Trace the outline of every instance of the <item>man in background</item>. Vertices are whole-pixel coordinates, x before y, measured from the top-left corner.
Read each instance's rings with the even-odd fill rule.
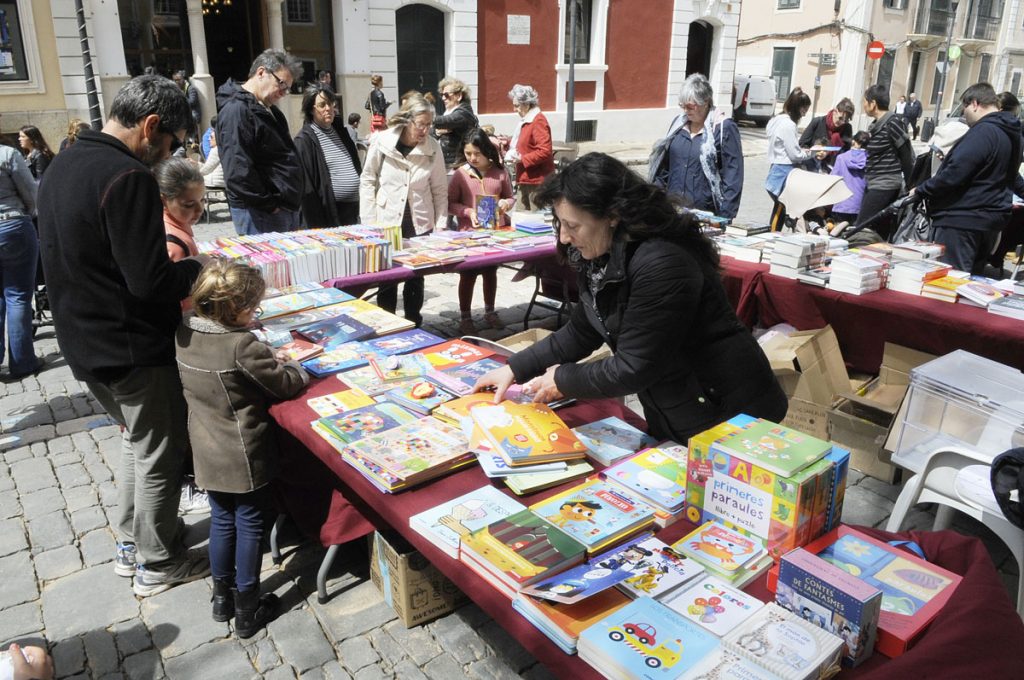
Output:
[[[916,140],[919,132],[918,121],[922,114],[922,107],[921,103],[917,98],[916,93],[910,93],[903,115],[912,129],[912,139]]]

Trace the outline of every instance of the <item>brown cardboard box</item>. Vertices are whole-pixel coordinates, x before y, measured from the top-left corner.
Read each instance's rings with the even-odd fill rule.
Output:
[[[898,416],[909,385],[911,368],[936,358],[932,355],[886,342],[878,377],[854,392],[845,393],[829,415],[830,434],[833,441],[851,450],[851,467],[888,483],[894,483],[897,469],[890,463],[892,448],[887,445],[892,430],[898,428],[902,421]]]
[[[498,344],[514,352],[517,352],[527,348],[536,342],[551,334],[552,331],[545,329],[528,329],[497,341]],[[605,344],[586,358],[582,362],[592,361],[611,356],[611,349]]]
[[[373,582],[408,628],[428,622],[452,611],[469,600],[456,586],[398,534],[390,531],[386,536],[377,531],[370,538],[371,543],[370,574]]]
[[[821,439],[828,439],[828,412],[838,395],[850,391],[850,381],[834,331],[827,325],[822,329],[794,333],[789,336],[776,335],[766,340],[762,346],[777,378],[789,398],[789,409],[783,424]]]

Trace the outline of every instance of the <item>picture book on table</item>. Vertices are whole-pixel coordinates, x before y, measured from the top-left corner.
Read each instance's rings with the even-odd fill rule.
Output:
[[[672,546],[680,552],[694,559],[713,572],[729,575],[743,568],[765,554],[764,546],[756,539],[729,528],[719,521],[705,523]]]
[[[337,306],[337,314],[346,314],[357,321],[371,327],[381,336],[410,329],[416,327],[414,322],[386,311],[370,303],[360,299],[355,299]]]
[[[654,510],[650,505],[638,500],[617,486],[600,479],[592,479],[529,507],[532,511],[548,520],[580,541],[592,552],[625,535],[653,523]]]
[[[409,330],[368,340],[364,343],[376,353],[383,356],[388,356],[407,353],[444,342],[444,339],[421,329]]]
[[[652,598],[638,598],[583,631],[580,635],[577,648],[580,657],[596,668],[604,669],[606,677],[654,679],[678,677],[719,646],[718,638]]]
[[[302,363],[303,368],[316,377],[322,377],[366,365],[374,355],[361,342],[350,342],[338,346]]]
[[[302,283],[294,284],[287,286],[275,288],[267,287],[264,292],[264,300],[268,300],[272,298],[284,295],[288,295],[318,290],[323,288],[322,284],[315,282],[304,282]]]
[[[724,636],[764,606],[763,602],[751,595],[730,586],[714,576],[706,576],[684,589],[678,591],[662,602],[670,608],[719,637]]]
[[[592,423],[573,428],[574,432],[588,450],[588,454],[604,465],[611,465],[616,461],[656,444],[657,440],[622,420],[613,416]]]
[[[413,354],[401,356],[376,357],[368,363],[380,380],[384,382],[402,381],[412,378],[422,378],[430,369],[429,363],[420,355]]]
[[[603,554],[595,556],[585,563],[540,581],[522,590],[523,593],[544,599],[569,604],[586,598],[617,585],[633,575],[632,568],[651,552],[637,546],[650,536],[646,534],[635,538]]]
[[[260,304],[261,313],[259,315],[259,320],[267,320],[304,311],[315,307],[314,301],[299,294],[291,294],[276,297],[262,301]]]
[[[526,474],[511,475],[504,478],[505,483],[516,495],[522,495],[553,487],[569,481],[583,477],[593,472],[593,467],[585,460],[568,461],[566,470],[549,472],[533,472]]]
[[[467,443],[460,430],[446,425],[435,419],[427,417],[372,434],[352,443],[342,457],[354,457],[380,466],[406,484],[417,483],[451,469],[454,464],[471,458],[467,452]]]
[[[479,194],[474,196],[474,211],[476,215],[479,228],[488,229],[494,229],[499,225],[501,214],[498,205],[499,196],[495,195]]]
[[[711,447],[712,452],[720,451],[728,455],[736,456],[769,471],[784,477],[789,477],[806,466],[822,458],[832,448],[830,443],[781,425],[760,419],[741,430],[725,436],[715,441]]]
[[[462,366],[466,366],[493,355],[493,351],[459,339],[454,339],[422,350],[419,353],[426,357],[433,367],[438,370],[446,371]]]
[[[419,376],[410,377],[403,380],[384,381],[370,365],[349,370],[337,375],[338,379],[350,388],[359,390],[372,397],[376,397],[398,386],[418,380]]]
[[[283,353],[289,360],[301,362],[319,355],[323,353],[325,347],[303,340],[293,340],[276,348],[275,353]]]
[[[686,448],[667,441],[666,445],[654,447],[641,452],[606,469],[601,473],[604,478],[616,483],[654,505],[671,513],[681,510],[686,498]]]
[[[420,416],[416,415],[396,404],[385,401],[365,406],[322,418],[320,422],[326,427],[339,439],[347,443],[355,442],[369,435],[388,430],[419,419]]]
[[[778,676],[731,651],[721,647],[710,653],[688,672],[681,676],[679,680],[779,680]]]
[[[528,466],[513,467],[508,465],[501,457],[492,453],[482,453],[476,450],[477,443],[470,434],[469,439],[469,448],[477,454],[477,458],[483,472],[490,478],[503,478],[511,476],[545,472],[554,472],[565,471],[568,467],[568,463],[559,461]]]
[[[700,564],[684,555],[657,538],[653,537],[641,540],[634,553],[642,556],[628,566],[631,576],[623,581],[618,587],[630,597],[640,597],[645,596],[660,600],[671,597],[686,584],[706,573]]]
[[[375,333],[374,329],[353,319],[347,315],[340,315],[308,325],[297,327],[296,332],[309,340],[330,349],[347,342],[358,341],[373,337]]]
[[[511,464],[526,464],[557,459],[563,460],[583,457],[585,448],[559,416],[547,405],[536,403],[519,403],[505,401],[499,404],[480,404],[470,408],[470,414],[499,454]]]
[[[438,370],[448,377],[461,382],[471,389],[482,376],[491,371],[502,366],[502,364],[490,358],[483,358],[466,364],[452,365]]]
[[[418,380],[402,386],[396,387],[384,393],[383,398],[394,402],[410,410],[423,415],[429,415],[439,405],[455,398],[455,396],[429,380]]]
[[[725,648],[770,671],[784,680],[802,680],[810,678],[828,678],[837,673],[843,644],[841,639],[803,620],[772,602],[762,608],[724,637],[722,643]]]
[[[882,654],[891,657],[900,655],[913,644],[950,597],[962,578],[958,575],[844,525],[840,525],[837,529],[805,546],[806,550],[883,592],[876,647]]]
[[[516,593],[511,606],[521,614],[565,652],[569,654],[575,654],[577,641],[582,631],[627,605],[631,600],[616,589],[608,589],[572,604],[564,604]]]
[[[339,289],[331,287],[322,287],[299,293],[301,297],[312,302],[312,306],[316,308],[323,307],[339,303],[353,300],[355,297]]]
[[[319,308],[310,308],[303,311],[273,318],[260,317],[260,325],[267,331],[285,332],[302,327],[311,325],[338,316],[344,312],[336,306]]]
[[[803,549],[796,549],[783,556],[780,563],[775,600],[778,604],[796,615],[841,638],[844,643],[843,664],[852,667],[871,657],[875,644],[882,600],[882,592],[865,581]]]
[[[374,400],[359,389],[350,389],[307,399],[307,405],[321,418],[330,416],[354,409],[375,404]]]
[[[472,532],[525,509],[523,505],[492,486],[484,486],[410,517],[409,522],[411,527],[448,555],[457,559],[462,537]]]
[[[585,547],[572,537],[547,520],[525,509],[462,537],[459,559],[479,565],[516,590],[540,580],[548,574],[563,570],[584,561]]]

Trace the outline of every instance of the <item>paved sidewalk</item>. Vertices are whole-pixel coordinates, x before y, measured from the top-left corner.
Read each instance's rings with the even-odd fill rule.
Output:
[[[368,580],[365,552],[352,548],[337,561],[327,588],[335,595],[323,606],[316,602],[315,573],[324,550],[318,545],[285,536],[286,559],[280,570],[265,558],[263,583],[283,598],[283,614],[259,635],[243,643],[210,617],[211,581],[204,579],[143,600],[134,597],[129,582],[113,572],[114,538],[110,524],[115,500],[113,475],[120,449],[120,433],[63,362],[51,326],[42,327],[35,346],[47,365],[38,376],[0,385],[0,599],[0,648],[11,643],[50,645],[59,678],[98,680],[179,678],[183,680],[254,678],[400,678],[549,678],[553,677],[474,604],[424,626],[407,631]],[[843,519],[849,523],[883,527],[900,488],[851,472]],[[427,277],[424,327],[444,337],[457,335],[456,274]],[[506,329],[484,329],[479,334],[491,338],[519,331],[532,282],[511,283],[511,271],[501,269],[498,304]],[[958,520],[956,528],[983,537],[1012,594],[1016,583],[1016,563],[1003,544],[975,523]],[[208,531],[208,516],[186,517],[188,544],[203,545]],[[200,239],[232,232],[228,222],[198,228]],[[919,510],[912,512],[906,527],[927,528],[933,516]],[[554,314],[540,309],[535,325],[554,328]],[[476,322],[482,325],[482,300],[477,297]],[[226,220],[226,209],[214,213]]]

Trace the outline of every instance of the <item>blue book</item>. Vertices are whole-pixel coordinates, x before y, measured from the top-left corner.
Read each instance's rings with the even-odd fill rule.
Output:
[[[421,329],[413,329],[372,339],[364,343],[376,353],[383,356],[389,356],[408,353],[445,342],[444,339]]]
[[[523,594],[567,604],[573,603],[615,586],[634,575],[633,569],[651,555],[651,551],[637,546],[649,538],[649,534],[644,534],[603,554],[596,556],[586,563],[552,576],[522,590]]]
[[[590,456],[606,466],[656,444],[657,440],[622,420],[616,417],[609,417],[589,424],[583,425],[573,429],[577,436],[588,450]]]
[[[627,677],[651,680],[666,678],[677,678],[720,646],[716,637],[654,599],[643,597],[635,600],[583,631],[578,642],[579,657],[594,667],[612,671],[607,677]]]
[[[308,291],[299,294],[301,298],[311,301],[314,308],[322,307],[348,301],[353,300],[353,296],[339,289],[331,287],[323,287]]]
[[[370,358],[375,356],[373,352],[360,342],[348,342],[336,347],[302,363],[303,368],[316,377],[321,377],[337,373],[368,364]]]
[[[474,196],[476,203],[475,210],[479,227],[485,229],[495,229],[499,224],[498,196],[483,194]]]
[[[314,343],[323,346],[326,351],[348,342],[363,340],[375,336],[375,330],[347,315],[341,315],[296,329],[297,333]]]
[[[440,369],[443,374],[458,380],[470,387],[474,386],[479,378],[494,369],[499,368],[504,365],[490,358],[483,358],[467,364],[451,366],[452,367]]]

